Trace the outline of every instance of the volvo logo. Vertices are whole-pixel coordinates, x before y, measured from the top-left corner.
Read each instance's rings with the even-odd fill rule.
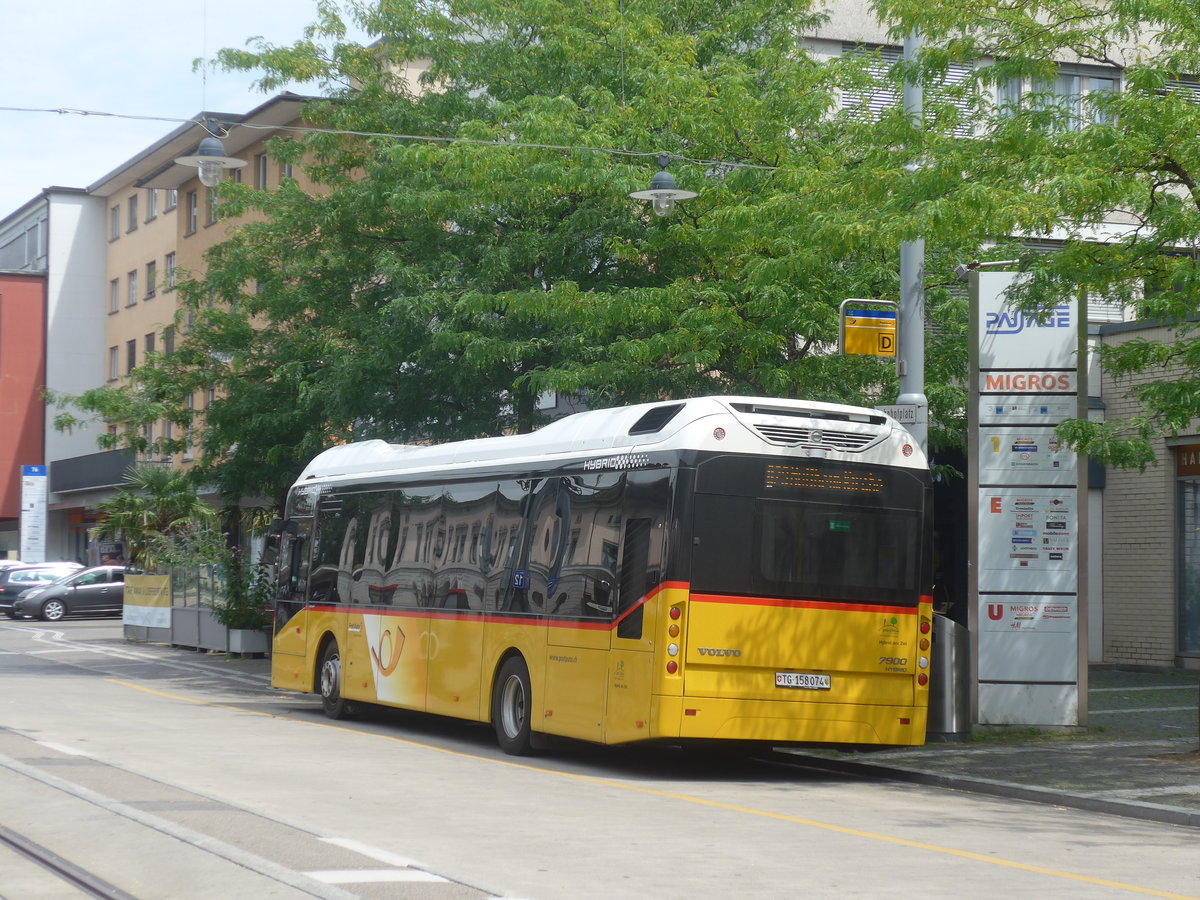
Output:
[[[697,649],[700,655],[707,656],[741,657],[741,649],[725,648],[704,648],[702,647]]]

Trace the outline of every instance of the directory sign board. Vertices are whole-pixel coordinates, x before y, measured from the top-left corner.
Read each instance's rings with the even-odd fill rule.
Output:
[[[20,557],[22,561],[32,563],[46,561],[46,528],[48,489],[47,467],[42,465],[24,465],[21,471]]]
[[[975,368],[969,407],[972,553],[970,622],[974,640],[978,720],[981,724],[1026,725],[1079,725],[1086,714],[1086,675],[1078,657],[1082,622],[1079,589],[1084,544],[1080,534],[1083,517],[1079,457],[1055,437],[1055,426],[1078,414],[1081,392],[1086,391],[1078,356],[1078,304],[1072,301],[1034,315],[1014,308],[1008,293],[1021,277],[1020,273],[976,271],[972,273],[972,325]]]

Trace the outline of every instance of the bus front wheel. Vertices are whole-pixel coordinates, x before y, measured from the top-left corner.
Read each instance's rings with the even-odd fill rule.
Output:
[[[351,712],[350,704],[341,696],[341,676],[340,653],[336,641],[331,640],[326,646],[322,655],[319,673],[319,686],[324,712],[329,718],[338,719],[347,717]]]
[[[527,755],[532,749],[532,738],[530,720],[532,699],[528,669],[520,655],[508,658],[501,667],[496,681],[492,706],[492,721],[501,749],[509,755]]]

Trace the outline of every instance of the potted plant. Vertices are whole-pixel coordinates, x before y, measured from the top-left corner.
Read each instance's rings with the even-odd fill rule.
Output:
[[[225,564],[225,594],[214,603],[213,616],[228,629],[228,649],[230,653],[265,653],[268,649],[268,635],[265,627],[270,623],[270,602],[273,595],[269,569],[261,564],[247,565],[242,550],[234,549],[227,552]]]

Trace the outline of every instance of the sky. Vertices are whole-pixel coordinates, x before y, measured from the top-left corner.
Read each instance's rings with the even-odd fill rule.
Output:
[[[244,48],[248,39],[259,35],[274,44],[287,45],[302,37],[304,28],[315,20],[315,0],[158,0],[150,5],[143,0],[30,0],[6,5],[4,17],[5,48],[0,58],[0,219],[6,216],[50,186],[85,188],[179,126],[181,122],[13,111],[9,108],[84,110],[121,115],[190,119],[203,110],[244,114],[276,94],[255,90],[253,73],[193,72],[193,60],[212,57],[222,47]],[[315,93],[314,85],[293,85],[297,92]]]

